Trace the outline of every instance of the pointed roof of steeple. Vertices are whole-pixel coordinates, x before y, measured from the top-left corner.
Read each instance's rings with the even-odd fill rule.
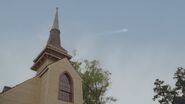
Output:
[[[50,35],[48,41],[47,46],[50,45],[60,48],[63,48],[61,47],[60,36],[59,22],[58,15],[58,8],[56,8],[56,11],[53,23],[53,25],[50,31]]]
[[[53,23],[52,29],[58,29],[59,31],[59,26],[58,13],[58,6],[56,9],[55,17]]]
[[[53,62],[57,62],[55,61],[59,60],[63,58],[66,58],[71,59],[71,57],[68,53],[67,50],[66,50],[61,46],[60,39],[60,31],[59,27],[58,12],[58,8],[56,8],[56,11],[54,19],[52,29],[51,27],[49,38],[45,48],[43,50],[36,58],[34,61],[34,65],[31,68],[36,71],[41,65],[42,67],[42,65],[44,61],[44,60],[48,60],[49,59],[53,60]]]

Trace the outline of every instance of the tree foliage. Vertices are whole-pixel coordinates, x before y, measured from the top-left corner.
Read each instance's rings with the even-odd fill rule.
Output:
[[[153,88],[155,94],[153,98],[154,102],[156,100],[161,104],[172,104],[172,103],[176,97],[178,97],[182,95],[183,96],[185,96],[183,93],[184,91],[185,93],[185,69],[181,67],[180,67],[176,69],[178,70],[174,73],[174,75],[173,79],[177,80],[176,81],[175,86],[172,88],[169,84],[165,84],[165,82],[161,80],[157,79],[155,80],[154,85],[155,86],[154,89]]]
[[[103,70],[100,66],[99,62],[96,60],[91,61],[85,60],[81,62],[77,62],[79,61],[73,62],[73,64],[74,68],[78,71],[82,79],[83,94],[84,104],[104,104],[111,103],[116,101],[116,99],[111,96],[106,96],[106,91],[107,93],[109,86],[110,88],[110,77],[111,73],[108,71]]]

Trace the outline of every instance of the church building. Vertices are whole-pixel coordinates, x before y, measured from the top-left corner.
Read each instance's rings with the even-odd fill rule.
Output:
[[[3,91],[0,94],[0,104],[83,104],[82,87],[82,80],[78,73],[73,67],[70,61],[71,57],[65,49],[61,46],[60,39],[60,33],[58,15],[58,10],[57,8],[56,13],[54,19],[53,25],[50,31],[50,35],[48,41],[46,45],[39,55],[35,58],[33,66],[30,68],[34,71],[36,71],[36,75],[32,78],[21,83],[11,88],[9,87],[4,87]]]

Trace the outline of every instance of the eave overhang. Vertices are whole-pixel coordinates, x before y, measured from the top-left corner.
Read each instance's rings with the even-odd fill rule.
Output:
[[[70,60],[72,56],[68,54],[66,50],[63,48],[62,47],[60,48],[50,45],[47,45],[42,51],[36,58],[33,62],[34,62],[33,66],[30,68],[35,71],[38,69],[38,68],[43,62],[46,58],[51,58],[57,61],[58,60],[59,60],[65,57]]]

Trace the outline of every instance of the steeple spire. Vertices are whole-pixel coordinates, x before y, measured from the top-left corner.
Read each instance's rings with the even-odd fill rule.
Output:
[[[59,27],[58,14],[58,8],[57,6],[55,16],[53,24],[52,29],[58,29],[59,31]]]
[[[71,57],[68,53],[67,50],[66,50],[61,46],[60,39],[60,31],[59,27],[58,12],[58,8],[56,8],[56,11],[54,19],[52,29],[51,27],[49,38],[46,46],[42,52],[38,55],[34,61],[34,65],[30,68],[33,68],[31,69],[36,71],[39,70],[43,70],[39,68],[43,68],[43,63],[47,61],[48,63],[46,64],[50,64],[55,62],[63,58],[71,59]]]
[[[56,8],[56,11],[53,23],[53,25],[50,31],[50,35],[48,41],[47,46],[50,45],[60,48],[61,48],[61,47],[60,43],[61,45],[60,40],[60,31],[59,27],[58,12],[58,8]]]

